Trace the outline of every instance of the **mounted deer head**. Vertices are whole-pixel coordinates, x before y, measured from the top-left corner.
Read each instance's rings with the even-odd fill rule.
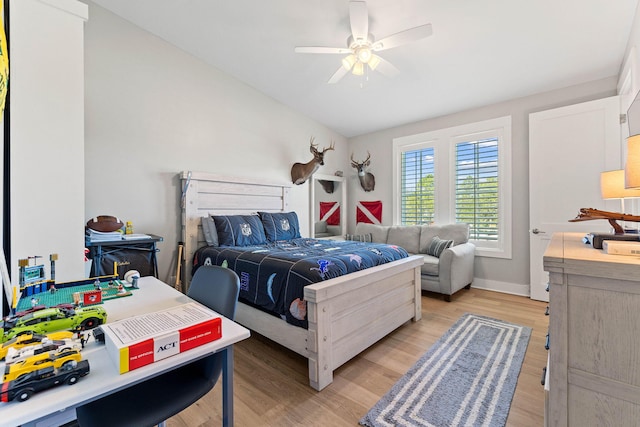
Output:
[[[357,169],[359,179],[361,186],[365,192],[369,192],[375,189],[375,179],[374,175],[364,170],[370,165],[370,154],[371,153],[367,152],[368,156],[363,162],[358,162],[353,159],[353,152],[351,158],[351,164],[353,168]]]
[[[291,177],[293,183],[299,185],[303,183],[322,165],[324,165],[324,153],[327,151],[334,150],[334,143],[332,140],[330,147],[325,148],[321,151],[316,150],[318,145],[313,143],[315,138],[311,136],[310,143],[310,151],[313,155],[313,159],[307,163],[294,163],[291,169]]]

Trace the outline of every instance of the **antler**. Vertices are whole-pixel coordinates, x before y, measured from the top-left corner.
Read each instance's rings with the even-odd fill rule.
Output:
[[[314,143],[315,137],[311,137],[310,144],[310,150],[312,153],[321,154],[325,154],[323,153],[327,151],[334,150],[335,148],[335,143],[332,139],[330,146],[327,148],[323,148],[322,153],[317,150],[318,145]]]
[[[616,220],[640,222],[640,216],[637,216],[628,214],[599,210],[591,208],[581,208],[576,218],[568,220],[570,222],[574,222],[591,220],[602,219],[606,219],[614,229],[616,234],[623,234],[624,232],[623,228],[616,222]]]
[[[371,156],[369,151],[367,151],[368,156],[367,157],[364,161],[360,162],[356,161],[353,157],[353,152],[351,155],[351,161],[352,167],[356,168],[368,162]]]
[[[330,146],[328,148],[324,148],[322,153],[326,152],[327,151],[334,150],[335,145],[335,141],[332,140]]]

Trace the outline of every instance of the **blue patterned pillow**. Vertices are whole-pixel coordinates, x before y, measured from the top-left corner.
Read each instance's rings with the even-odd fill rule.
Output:
[[[266,239],[264,229],[262,223],[257,215],[240,215],[218,216],[213,216],[218,236],[219,246],[248,246],[262,244],[266,243]]]
[[[300,232],[298,218],[296,212],[280,213],[258,212],[265,230],[267,240],[271,242],[285,240],[289,240],[301,237]]]

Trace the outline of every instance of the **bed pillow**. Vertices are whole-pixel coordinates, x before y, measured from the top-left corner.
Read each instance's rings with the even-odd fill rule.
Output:
[[[453,240],[445,240],[441,239],[437,236],[434,236],[429,244],[426,249],[426,253],[429,255],[434,256],[439,258],[443,251],[448,248],[452,246],[454,242]]]
[[[280,213],[258,212],[264,228],[267,241],[274,242],[284,240],[289,240],[301,237],[298,218],[295,212]]]
[[[219,246],[246,246],[257,245],[266,243],[266,239],[264,229],[259,217],[256,215],[229,215],[225,216],[213,216],[218,236]]]
[[[208,246],[219,246],[218,239],[218,234],[216,228],[215,222],[211,216],[202,217],[201,225],[203,233]]]

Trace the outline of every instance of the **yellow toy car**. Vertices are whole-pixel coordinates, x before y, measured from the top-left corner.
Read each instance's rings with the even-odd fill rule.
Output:
[[[4,360],[10,348],[13,348],[17,350],[21,349],[27,346],[39,345],[45,338],[51,340],[57,340],[72,339],[75,333],[68,331],[60,331],[44,335],[45,334],[36,334],[28,333],[19,335],[12,339],[4,343],[0,344],[0,360]]]
[[[82,350],[82,341],[72,339],[54,340],[44,338],[41,343],[24,347],[17,350],[13,348],[10,348],[5,358],[5,363],[8,364],[19,362],[35,355],[48,352],[54,352],[59,353],[66,349],[73,349]]]
[[[52,351],[47,353],[43,353],[32,356],[24,360],[5,366],[4,382],[12,381],[27,373],[49,367],[58,368],[62,367],[69,368],[76,366],[78,362],[82,360],[80,350],[66,348],[60,352]]]

